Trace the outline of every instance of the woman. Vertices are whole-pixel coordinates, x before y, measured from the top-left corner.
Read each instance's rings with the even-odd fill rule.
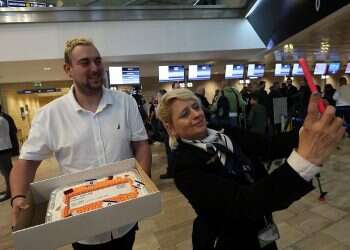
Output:
[[[271,212],[287,208],[291,204],[313,189],[311,180],[314,175],[319,172],[319,167],[329,155],[343,136],[345,130],[342,126],[342,120],[334,117],[334,108],[328,107],[320,119],[317,107],[318,96],[312,96],[310,103],[309,112],[299,137],[299,144],[296,150],[292,149],[297,145],[298,133],[291,133],[268,140],[262,136],[250,134],[243,131],[228,131],[224,134],[207,128],[205,118],[197,99],[191,91],[184,89],[176,89],[163,96],[158,107],[158,114],[170,135],[170,145],[173,149],[175,169],[174,177],[176,185],[189,201],[198,215],[194,222],[192,235],[193,249],[277,249],[275,241],[279,237],[277,229],[272,220]],[[288,160],[268,176],[258,159],[270,159],[286,157],[291,153]]]

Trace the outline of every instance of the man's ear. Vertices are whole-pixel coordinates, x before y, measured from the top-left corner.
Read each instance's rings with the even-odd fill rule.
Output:
[[[65,63],[63,67],[64,69],[64,70],[69,77],[71,77],[71,65],[67,63]]]

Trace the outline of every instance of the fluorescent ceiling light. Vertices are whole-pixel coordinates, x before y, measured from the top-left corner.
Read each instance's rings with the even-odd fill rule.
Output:
[[[251,13],[255,11],[255,10],[262,1],[263,0],[256,0],[256,1],[250,9],[245,16],[246,19],[250,14],[253,14]]]

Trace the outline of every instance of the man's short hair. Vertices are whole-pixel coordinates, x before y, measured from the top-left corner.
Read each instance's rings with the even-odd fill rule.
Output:
[[[71,56],[73,49],[77,46],[83,45],[84,46],[91,46],[95,47],[95,46],[92,41],[86,38],[72,38],[74,39],[67,40],[65,44],[64,55],[64,60],[66,64],[71,64]]]

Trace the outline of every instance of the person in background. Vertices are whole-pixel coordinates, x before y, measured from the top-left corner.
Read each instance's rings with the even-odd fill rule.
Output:
[[[253,133],[261,134],[265,134],[266,133],[267,121],[267,113],[265,107],[258,102],[259,97],[255,94],[252,94],[250,98],[251,109],[250,110],[247,121],[249,130]]]
[[[280,93],[281,93],[283,97],[287,97],[287,91],[288,93],[287,84],[284,82],[282,82],[280,88]]]
[[[272,218],[272,212],[284,209],[308,193],[314,188],[311,180],[319,172],[325,161],[333,151],[343,136],[345,131],[342,119],[335,117],[335,109],[329,105],[323,114],[319,113],[318,108],[319,94],[313,95],[310,101],[308,112],[302,131],[294,131],[268,139],[264,136],[248,133],[244,130],[236,129],[228,130],[224,133],[207,128],[205,117],[197,98],[189,89],[179,89],[168,92],[161,100],[158,109],[159,117],[168,131],[170,138],[170,144],[175,156],[175,172],[174,178],[176,186],[187,199],[194,209],[197,215],[193,223],[192,244],[194,250],[210,249],[223,250],[229,249],[270,250],[278,249],[275,242],[279,237],[278,229]],[[269,175],[258,158],[265,159],[275,159],[288,157],[287,161]]]
[[[329,105],[335,106],[335,100],[333,98],[334,94],[336,90],[334,88],[331,84],[326,84],[324,88],[323,98],[327,101]]]
[[[228,81],[223,81],[222,85],[224,86],[222,91],[223,95],[227,98],[229,106],[229,111],[230,127],[236,127],[241,125],[240,123],[241,117],[243,120],[244,111],[246,103],[244,101],[240,93],[237,89],[232,86],[230,86]]]
[[[347,82],[347,80],[344,76],[339,79],[339,87],[335,93],[334,94],[333,98],[336,102],[337,114],[342,117],[343,117],[348,126],[347,133],[348,131],[348,136],[350,136],[350,86]]]
[[[274,115],[275,114],[274,109],[274,99],[277,98],[283,97],[280,91],[280,86],[279,82],[275,81],[277,82],[273,82],[272,86],[270,87],[270,91],[267,97],[267,105],[268,105],[266,110],[268,118],[269,126],[271,132],[276,133],[281,130],[280,128],[280,124],[275,124]]]
[[[69,174],[104,165],[129,158],[135,157],[147,174],[151,176],[151,153],[146,132],[135,100],[130,96],[124,93],[104,88],[104,68],[101,56],[96,47],[90,40],[83,38],[77,38],[66,42],[64,54],[64,70],[73,81],[73,85],[67,94],[49,103],[38,111],[32,123],[28,139],[22,147],[19,159],[14,165],[10,177],[12,200],[12,226],[16,225],[18,216],[28,207],[25,198],[29,187],[29,183],[33,181],[36,171],[42,160],[47,159],[53,154],[58,162],[61,174]],[[136,222],[72,244],[74,249],[106,249],[131,250],[135,239],[135,234],[138,227]]]
[[[156,114],[157,100],[156,96],[153,96],[150,102],[149,111],[148,115],[152,130],[152,134],[151,138],[152,142],[155,141],[160,141],[159,128],[158,120]]]
[[[6,190],[0,194],[0,202],[8,199],[11,197],[10,188],[10,184],[9,180],[10,172],[12,168],[12,156],[16,156],[19,155],[19,146],[17,136],[17,128],[14,121],[11,116],[2,111],[2,106],[0,103],[0,170],[5,180]]]
[[[176,89],[181,88],[180,84],[176,82],[174,83],[172,83],[172,89]]]
[[[292,80],[291,78],[287,78],[287,98],[288,108],[288,112],[290,112],[294,114],[295,104],[296,106],[298,102],[297,97],[298,89],[292,84]]]
[[[268,108],[268,98],[267,93],[265,89],[266,85],[266,82],[264,81],[260,81],[259,83],[256,91],[253,92],[256,93],[259,99],[259,103],[265,107],[267,110]]]
[[[210,104],[205,96],[205,88],[203,86],[199,86],[196,90],[195,95],[198,97],[201,102],[202,108],[205,113],[206,119],[209,120],[210,118],[211,113],[209,107]]]
[[[306,79],[303,80],[305,81],[302,81],[299,83],[300,87],[298,91],[297,98],[297,109],[299,116],[299,117],[304,119],[306,115],[310,96],[311,94],[310,88],[307,86]]]

